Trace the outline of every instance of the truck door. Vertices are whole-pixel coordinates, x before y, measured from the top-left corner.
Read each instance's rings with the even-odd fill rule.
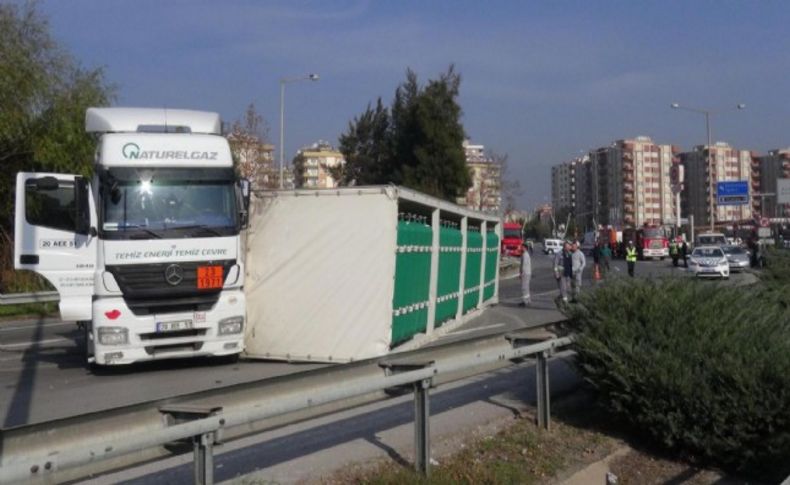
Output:
[[[16,269],[24,269],[34,271],[46,278],[59,292],[61,319],[69,321],[90,320],[93,294],[98,240],[95,229],[97,220],[96,212],[88,181],[84,177],[73,175],[38,173],[18,173],[16,183],[15,232],[14,264]]]

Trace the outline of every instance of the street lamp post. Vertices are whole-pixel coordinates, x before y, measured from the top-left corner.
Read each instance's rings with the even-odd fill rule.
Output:
[[[671,109],[680,109],[702,114],[705,116],[707,139],[707,150],[709,182],[709,200],[710,222],[710,230],[712,233],[715,229],[714,225],[715,221],[714,204],[713,176],[712,147],[712,140],[710,124],[710,116],[714,111],[683,106],[678,103],[671,103]],[[739,110],[745,109],[746,105],[744,104],[739,104],[735,107]]]
[[[319,74],[312,73],[305,76],[290,78],[280,78],[280,141],[279,174],[279,188],[284,189],[284,114],[285,92],[285,84],[304,80],[315,81],[319,81]]]

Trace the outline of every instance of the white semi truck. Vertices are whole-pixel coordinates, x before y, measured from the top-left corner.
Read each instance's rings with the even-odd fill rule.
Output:
[[[59,292],[61,319],[84,325],[88,361],[100,365],[121,364],[166,358],[239,354],[243,349],[246,301],[243,287],[245,274],[240,234],[246,222],[250,184],[236,177],[228,141],[222,135],[219,114],[184,110],[121,108],[90,108],[86,114],[86,131],[99,135],[92,178],[52,173],[19,173],[16,181],[15,268],[35,271],[45,277]]]

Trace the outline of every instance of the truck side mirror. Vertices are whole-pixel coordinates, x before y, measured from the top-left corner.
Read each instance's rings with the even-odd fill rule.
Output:
[[[86,178],[79,176],[75,178],[74,188],[75,192],[75,203],[76,215],[75,219],[76,225],[75,231],[77,234],[88,235],[91,233],[91,224],[89,198],[90,196],[88,182]]]
[[[249,180],[245,178],[238,180],[237,185],[241,199],[241,205],[242,205],[240,213],[241,227],[246,229],[249,219],[249,209],[251,194],[251,184]]]

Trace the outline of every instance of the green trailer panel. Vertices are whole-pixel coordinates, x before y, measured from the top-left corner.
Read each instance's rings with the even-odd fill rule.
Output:
[[[486,237],[486,246],[485,283],[483,296],[483,300],[486,301],[490,300],[495,295],[495,283],[498,271],[498,262],[497,258],[499,243],[499,238],[494,231],[488,231]]]
[[[457,312],[460,277],[462,234],[458,228],[441,226],[440,231],[440,245],[435,324],[436,328],[440,327],[443,323],[454,318]]]
[[[463,312],[466,313],[477,306],[479,301],[480,283],[480,276],[482,257],[482,236],[478,230],[470,229],[467,233],[467,255],[464,285]]]
[[[394,292],[393,299],[392,345],[396,345],[411,338],[418,333],[425,332],[427,328],[428,306],[431,263],[431,251],[433,235],[431,227],[424,223],[404,220],[399,220],[397,231],[397,245]]]

